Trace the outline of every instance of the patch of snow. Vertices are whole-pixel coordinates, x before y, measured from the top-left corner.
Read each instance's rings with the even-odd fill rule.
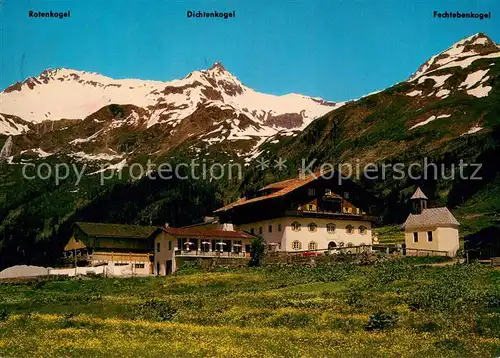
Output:
[[[201,140],[209,145],[211,145],[223,142],[226,138],[223,136],[219,137],[205,138]]]
[[[422,91],[420,90],[415,90],[406,94],[408,96],[415,97],[413,96],[421,95],[422,93]]]
[[[53,154],[53,153],[46,152],[44,151],[40,148],[36,148],[34,149],[30,149],[21,151],[20,154],[23,154],[28,152],[32,152],[36,154],[40,157],[42,158],[47,157]]]
[[[430,79],[436,82],[433,87],[434,88],[438,88],[442,86],[448,78],[449,78],[454,74],[446,74],[448,75],[434,76],[423,76],[418,79],[418,83],[420,84],[424,82],[425,80]]]
[[[464,87],[467,89],[469,89],[474,86],[488,73],[489,69],[485,69],[487,70],[479,70],[472,73],[468,75],[466,79],[458,86],[460,87]]]
[[[99,134],[103,131],[103,128],[92,135],[86,138],[78,138],[73,140],[68,143],[73,145],[80,143],[84,143],[92,141],[97,138]]]
[[[470,66],[473,62],[480,59],[491,58],[496,58],[500,57],[500,52],[496,52],[485,55],[472,56],[459,61],[454,61],[440,67],[428,73],[431,73],[442,69],[456,67],[466,68]]]
[[[244,161],[247,163],[255,159],[263,153],[263,150],[261,149],[260,148],[263,143],[267,141],[268,138],[264,137],[265,138],[260,138],[256,144],[253,147],[249,153],[245,156]]]
[[[422,122],[416,124],[411,127],[410,130],[411,130],[418,127],[423,126],[437,119],[447,118],[451,116],[450,114],[444,114],[437,116],[433,115],[431,116],[426,120]]]
[[[222,126],[221,124],[219,127],[205,134],[204,137],[205,137],[217,132],[221,132],[224,128],[223,124]]]
[[[475,44],[485,44],[487,43],[487,39],[484,37],[482,38],[477,38],[475,42]]]
[[[126,159],[124,159],[118,163],[114,164],[107,164],[102,166],[101,169],[98,170],[90,173],[87,175],[92,175],[97,174],[103,172],[107,170],[112,170],[119,171],[123,169],[125,167],[126,163]]]
[[[89,161],[111,161],[113,160],[120,159],[124,156],[122,155],[114,155],[103,153],[96,154],[92,155],[93,154],[88,154],[82,151],[70,154],[70,156],[80,159],[86,160]]]
[[[469,90],[467,90],[467,94],[480,98],[488,96],[488,95],[492,88],[491,86],[485,86],[481,85],[479,86]]]
[[[477,125],[475,125],[472,127],[466,132],[461,135],[462,136],[473,134],[482,130],[484,128]]]
[[[436,96],[441,98],[445,98],[449,96],[450,92],[451,91],[446,89],[442,89],[436,93]]]

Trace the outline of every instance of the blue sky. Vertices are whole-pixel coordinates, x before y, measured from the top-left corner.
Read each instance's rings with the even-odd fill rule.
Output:
[[[462,38],[483,31],[498,43],[500,36],[500,1],[403,1],[399,0],[363,1],[223,1],[109,0],[105,1],[25,0],[0,0],[1,22],[1,39],[0,88],[38,74],[47,68],[63,67],[102,73],[110,77],[167,80],[183,77],[193,70],[206,68],[216,61],[220,61],[245,84],[259,91],[276,94],[300,93],[332,100],[352,99],[404,80],[432,55],[443,50]],[[434,19],[432,11],[492,11],[492,20]],[[186,10],[215,11],[236,11],[236,19],[187,19]],[[69,19],[34,19],[28,17],[28,10],[45,11],[72,11]]]

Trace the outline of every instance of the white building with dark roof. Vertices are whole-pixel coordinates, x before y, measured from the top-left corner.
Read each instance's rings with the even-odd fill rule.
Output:
[[[413,201],[414,212],[409,215],[403,226],[405,233],[405,242],[407,251],[407,255],[414,255],[419,254],[417,250],[421,250],[422,254],[426,254],[426,250],[438,251],[453,258],[459,248],[459,233],[458,231],[459,223],[447,207],[431,208],[427,208],[427,198],[419,187],[410,199]]]
[[[260,189],[252,196],[246,196],[215,211],[222,223],[232,223],[235,229],[262,237],[271,251],[300,252],[322,251],[343,248],[348,252],[357,250],[348,247],[361,247],[368,250],[372,243],[372,223],[376,219],[371,215],[375,206],[375,200],[355,184],[347,180],[339,181],[338,176],[318,172],[303,176],[300,172],[298,177],[270,184]]]

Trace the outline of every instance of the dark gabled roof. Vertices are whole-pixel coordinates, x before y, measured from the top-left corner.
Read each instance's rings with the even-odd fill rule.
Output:
[[[142,239],[148,239],[157,229],[157,227],[149,226],[141,226],[117,224],[103,223],[76,222],[75,225],[76,226],[87,235],[91,237],[102,237],[119,238]]]
[[[431,227],[450,226],[454,227],[458,227],[460,224],[449,210],[445,207],[436,208],[423,209],[421,214],[410,214],[407,219],[405,223],[403,224],[403,228],[411,230],[411,229],[415,229]]]
[[[237,231],[214,229],[204,229],[193,227],[178,228],[174,228],[168,227],[169,228],[162,227],[161,230],[171,235],[176,236],[192,237],[194,238],[198,237],[215,238],[219,238],[223,239],[226,238],[239,239],[252,238],[255,236],[242,231]]]
[[[269,194],[249,199],[245,198],[241,198],[236,201],[218,209],[213,212],[215,213],[222,212],[240,206],[260,201],[283,196],[319,178],[323,175],[329,174],[326,172],[316,171],[315,173],[274,183],[268,185],[261,189],[260,190],[274,189],[277,190]]]

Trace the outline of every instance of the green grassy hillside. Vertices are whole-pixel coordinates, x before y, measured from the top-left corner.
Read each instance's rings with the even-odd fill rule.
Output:
[[[431,267],[416,267],[405,261],[394,261],[368,266],[341,264],[311,268],[300,267],[243,269],[217,272],[194,272],[159,278],[101,279],[46,281],[23,284],[0,284],[0,356],[61,357],[185,356],[252,357],[258,356],[345,357],[492,357],[500,355],[500,311],[499,270],[471,265]]]

